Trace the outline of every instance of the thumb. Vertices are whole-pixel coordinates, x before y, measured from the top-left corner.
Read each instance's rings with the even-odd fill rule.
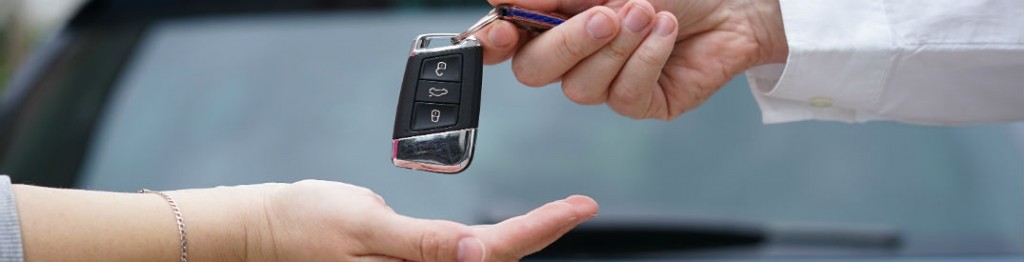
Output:
[[[549,245],[580,223],[588,220],[596,215],[599,211],[599,206],[592,198],[584,196],[572,196],[563,200],[552,202],[538,208],[524,215],[512,218],[491,226],[487,226],[479,228],[481,238],[491,247],[487,254],[489,258],[499,261],[515,260],[536,252]]]
[[[370,253],[369,255],[381,255],[422,262],[448,262],[452,261],[467,262],[482,262],[486,252],[482,241],[475,237],[470,227],[450,221],[418,219],[391,213],[389,215],[371,222],[370,237],[363,244]]]

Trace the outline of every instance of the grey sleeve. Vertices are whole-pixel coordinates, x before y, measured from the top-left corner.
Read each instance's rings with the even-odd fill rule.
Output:
[[[24,261],[23,247],[20,228],[19,217],[17,212],[16,205],[9,177],[5,175],[0,175],[0,262],[20,262]]]

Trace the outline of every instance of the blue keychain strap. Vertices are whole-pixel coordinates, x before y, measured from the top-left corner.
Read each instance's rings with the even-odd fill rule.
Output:
[[[499,5],[489,13],[465,31],[452,38],[452,43],[458,43],[470,37],[477,32],[497,20],[504,20],[512,22],[518,26],[536,31],[544,31],[559,25],[563,23],[567,18],[514,6],[508,5]]]
[[[499,19],[510,21],[525,26],[532,28],[530,29],[545,30],[557,26],[563,23],[565,19],[553,15],[518,7],[507,5],[501,5],[497,7],[499,15]]]

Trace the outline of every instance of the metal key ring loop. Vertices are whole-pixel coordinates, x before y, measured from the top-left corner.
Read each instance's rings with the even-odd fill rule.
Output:
[[[492,23],[500,18],[497,7],[495,8],[469,28],[465,31],[452,38],[453,44],[463,41]]]

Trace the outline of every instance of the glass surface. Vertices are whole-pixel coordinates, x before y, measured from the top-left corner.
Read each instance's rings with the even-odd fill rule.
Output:
[[[765,126],[744,79],[738,77],[700,108],[670,122],[628,120],[601,106],[578,106],[565,99],[557,85],[534,90],[516,82],[508,63],[485,68],[477,152],[471,168],[455,177],[400,169],[390,163],[393,118],[405,63],[414,36],[423,33],[460,31],[487,12],[486,8],[444,11],[355,12],[202,18],[171,21],[156,25],[147,34],[119,82],[88,158],[81,187],[106,190],[169,189],[272,182],[291,182],[307,178],[341,181],[367,187],[381,194],[396,211],[413,216],[476,223],[526,211],[545,202],[574,194],[587,194],[601,202],[603,217],[685,217],[762,222],[772,225],[801,224],[892,228],[902,233],[905,243],[901,249],[880,254],[924,255],[979,254],[1020,256],[1024,250],[1024,128],[1020,124],[949,128],[886,123],[854,124],[807,122]]]

